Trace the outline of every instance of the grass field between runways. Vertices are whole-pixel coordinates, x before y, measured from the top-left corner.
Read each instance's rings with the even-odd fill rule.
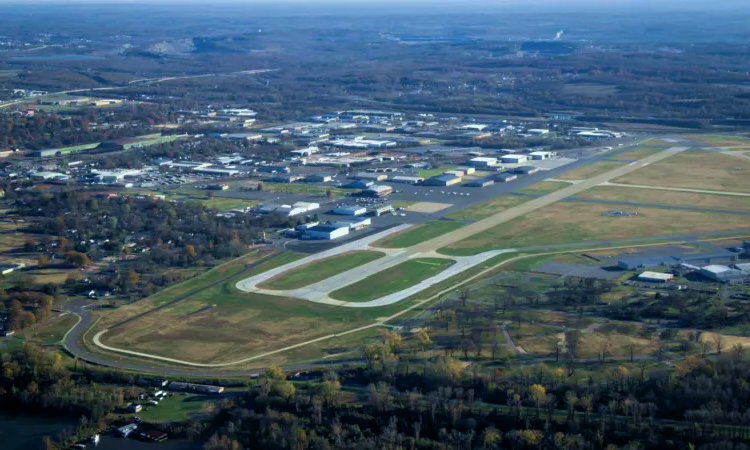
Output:
[[[456,230],[467,224],[457,221],[434,221],[418,225],[407,229],[401,232],[388,236],[373,243],[371,247],[396,248],[407,248]]]
[[[713,190],[720,191],[750,193],[750,158],[747,159],[713,152],[689,150],[627,174],[612,181],[616,183],[664,187]]]
[[[330,294],[331,298],[352,302],[363,302],[373,300],[397,292],[415,285],[424,280],[432,277],[440,273],[454,263],[453,260],[437,258],[417,258],[402,263],[335,291]]]
[[[555,177],[556,178],[562,180],[581,180],[591,178],[605,173],[625,165],[626,163],[610,161],[602,161],[583,166],[564,173]]]
[[[511,195],[509,196],[501,196],[449,213],[444,217],[457,220],[480,220],[530,200],[532,199],[525,196]]]
[[[526,194],[539,195],[545,195],[562,189],[571,185],[570,183],[557,181],[541,181],[530,186],[522,189],[517,192]]]
[[[664,148],[648,147],[642,147],[612,156],[611,159],[624,160],[639,160],[664,150]]]
[[[560,202],[497,226],[440,249],[441,253],[458,256],[472,255],[493,249],[516,248],[631,238],[655,238],[662,235],[671,235],[749,229],[750,225],[746,215],[662,209],[647,207],[624,207],[627,212],[638,213],[635,217],[607,217],[602,215],[604,212],[624,208],[589,203]]]
[[[670,191],[633,188],[618,186],[598,186],[578,194],[578,197],[585,199],[620,201],[694,207],[699,208],[734,211],[750,211],[750,197]]]
[[[280,290],[288,290],[301,288],[326,279],[330,277],[376,260],[384,256],[385,253],[373,251],[356,251],[345,253],[309,263],[302,266],[283,273],[260,284],[258,287],[265,289]]]

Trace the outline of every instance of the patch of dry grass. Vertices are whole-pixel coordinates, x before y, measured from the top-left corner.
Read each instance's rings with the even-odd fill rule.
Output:
[[[578,194],[578,197],[588,199],[632,202],[697,207],[709,209],[715,209],[741,211],[750,211],[750,197],[670,191],[655,190],[617,186],[598,186]]]
[[[579,180],[591,178],[600,175],[617,168],[625,165],[626,163],[610,161],[601,161],[574,169],[564,173],[556,177],[557,179],[566,180]]]

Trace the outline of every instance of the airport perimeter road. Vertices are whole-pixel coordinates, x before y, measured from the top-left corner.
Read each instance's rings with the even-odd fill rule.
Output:
[[[408,248],[397,250],[374,247],[368,244],[377,241],[371,237],[364,242],[359,241],[336,248],[272,270],[238,282],[236,286],[239,290],[287,297],[340,306],[361,308],[383,306],[395,303],[415,293],[411,287],[408,295],[392,294],[369,302],[349,303],[336,300],[329,297],[329,293],[345,286],[350,285],[410,259],[419,257],[436,256],[449,257],[435,254],[439,249],[557,202],[646,166],[687,150],[687,147],[673,147],[627,165],[612,170],[601,175],[586,179],[557,191],[508,209],[485,219],[477,221],[457,230]],[[257,288],[258,284],[280,274],[315,260],[353,250],[354,249],[369,249],[383,251],[387,256],[370,263],[357,267],[301,289],[289,291],[277,291]],[[512,250],[479,253],[468,257],[452,258],[457,262],[452,267],[418,284],[422,289],[445,280],[477,265],[498,254]],[[399,227],[389,230],[385,233],[403,229]]]

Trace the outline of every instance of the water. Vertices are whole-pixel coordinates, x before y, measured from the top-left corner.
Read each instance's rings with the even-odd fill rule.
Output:
[[[33,450],[41,447],[42,438],[46,436],[55,437],[67,428],[72,428],[76,426],[78,420],[56,417],[41,417],[30,415],[15,416],[10,414],[0,413],[0,449],[5,450]],[[161,443],[151,443],[103,435],[98,446],[86,443],[87,449],[106,450],[196,450],[202,448],[186,441],[171,439]]]
[[[77,60],[92,60],[103,59],[103,57],[91,55],[79,54],[61,54],[57,55],[49,55],[27,56],[14,56],[9,58],[10,60],[15,61],[54,61]]]

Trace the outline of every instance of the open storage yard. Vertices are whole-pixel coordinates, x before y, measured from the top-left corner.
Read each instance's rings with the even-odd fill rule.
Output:
[[[290,290],[300,288],[328,278],[337,274],[353,268],[376,260],[386,255],[382,252],[370,251],[352,251],[310,263],[287,272],[283,273],[260,284],[259,287],[266,289],[279,290]]]
[[[335,291],[330,294],[331,297],[339,300],[353,302],[363,302],[372,300],[400,291],[438,274],[454,263],[454,260],[438,258],[418,258],[407,261]]]
[[[491,249],[512,248],[617,239],[634,238],[645,238],[667,235],[748,229],[748,217],[743,215],[687,211],[640,207],[628,207],[627,212],[638,213],[637,216],[608,217],[603,214],[614,209],[611,205],[599,205],[588,203],[563,202],[552,205],[472,236],[441,249],[441,253],[459,256],[477,254]]]
[[[658,162],[613,180],[613,182],[626,184],[681,188],[750,193],[750,159],[738,157],[705,151],[690,150],[663,161]]]
[[[556,177],[557,179],[566,180],[576,180],[587,179],[607,172],[611,170],[624,165],[622,162],[606,161],[602,161],[580,167],[564,173]]]
[[[393,248],[407,248],[429,240],[436,237],[458,229],[464,226],[464,223],[457,221],[442,220],[430,222],[413,227],[378,241],[373,244],[374,247]]]
[[[598,186],[577,195],[581,198],[588,199],[657,204],[694,207],[709,209],[736,211],[750,211],[750,197],[734,196],[715,194],[705,194],[699,193],[632,188],[621,186]]]

